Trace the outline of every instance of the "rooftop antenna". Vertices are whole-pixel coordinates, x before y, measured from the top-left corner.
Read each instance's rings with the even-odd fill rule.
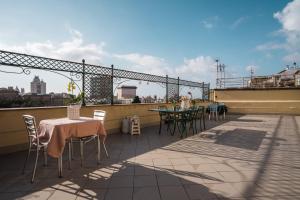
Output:
[[[252,66],[250,70],[251,80],[252,80],[254,73],[254,68]]]
[[[225,88],[225,65],[220,63],[220,61],[218,58],[216,59],[215,60],[217,68],[216,87],[219,88]]]

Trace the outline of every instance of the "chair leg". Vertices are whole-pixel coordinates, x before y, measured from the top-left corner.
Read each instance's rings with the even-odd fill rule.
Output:
[[[44,166],[47,166],[48,164],[48,160],[47,157],[48,159],[47,154],[47,148],[45,145],[43,149],[44,157]]]
[[[36,171],[37,164],[39,155],[39,149],[37,148],[36,152],[36,156],[34,168],[32,174],[32,176],[31,183],[35,182],[34,181],[34,179]]]
[[[100,152],[101,154],[100,150],[101,152],[100,145],[100,139],[98,135],[97,138],[97,165],[101,164],[100,163]]]
[[[103,142],[102,141],[103,145],[107,158],[109,157],[107,149],[104,141]]]
[[[83,158],[84,160],[83,155],[83,142],[84,141],[80,140],[80,155],[81,163],[81,167],[83,167]]]
[[[199,118],[199,124],[200,132],[202,132],[202,128],[201,119],[201,115]],[[197,127],[197,121],[195,121],[195,127]]]
[[[162,119],[160,119],[160,123],[159,132],[159,136],[161,133],[162,123]]]
[[[71,143],[71,158],[73,161],[74,157],[74,152],[73,141],[71,137],[69,142]]]
[[[27,155],[25,160],[24,165],[22,172],[23,175],[25,173],[25,169],[29,158],[30,157],[31,147],[29,147]]]
[[[70,139],[68,142],[68,166],[69,164],[68,168],[71,169],[71,165],[72,155],[72,143]]]

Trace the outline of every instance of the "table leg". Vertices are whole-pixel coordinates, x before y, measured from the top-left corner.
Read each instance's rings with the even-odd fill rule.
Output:
[[[62,178],[62,154],[58,159],[58,177],[61,178]]]
[[[98,134],[97,139],[97,165],[101,164],[100,163],[100,152],[101,154],[100,149],[101,151],[100,146],[100,139]]]

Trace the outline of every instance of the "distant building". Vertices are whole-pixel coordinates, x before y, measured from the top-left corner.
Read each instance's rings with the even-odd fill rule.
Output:
[[[135,86],[128,86],[124,85],[122,86],[117,88],[117,97],[119,100],[124,99],[133,99],[136,95],[136,91],[137,87]]]
[[[39,94],[43,95],[46,94],[46,83],[42,80],[39,79],[39,76],[35,76],[32,82],[31,83],[31,93]]]
[[[111,82],[111,77],[107,75],[98,75],[98,76],[90,78],[90,95],[89,95],[91,99],[104,100],[102,99],[107,100],[111,98],[111,93],[112,89]]]
[[[23,88],[21,88],[21,94],[24,95],[25,93],[25,89]]]
[[[13,87],[9,87],[7,88],[0,88],[0,99],[3,100],[15,100],[20,98],[19,91],[15,90]]]
[[[281,71],[276,74],[269,76],[260,76],[252,77],[250,81],[250,87],[255,88],[260,88],[279,87],[300,87],[300,68],[298,67],[293,67],[291,68],[287,68]]]
[[[300,86],[299,82],[300,74],[300,68],[288,68],[284,70],[275,75],[278,79],[279,86],[282,87],[295,87]]]
[[[71,99],[71,95],[66,93],[52,93],[54,92],[48,94],[51,95],[51,106],[63,106],[67,104]]]

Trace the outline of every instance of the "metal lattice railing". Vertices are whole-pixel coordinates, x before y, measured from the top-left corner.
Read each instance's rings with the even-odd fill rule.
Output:
[[[205,101],[209,99],[209,84],[202,82],[196,82],[184,80],[177,78],[173,78],[149,74],[118,69],[114,69],[113,65],[110,67],[106,67],[95,65],[85,64],[85,60],[82,60],[82,63],[68,61],[37,56],[18,53],[0,50],[0,65],[19,67],[22,71],[17,74],[30,74],[30,69],[37,69],[51,71],[56,73],[63,72],[69,72],[71,77],[76,77],[76,79],[82,81],[82,86],[81,88],[84,95],[83,104],[88,103],[109,103],[113,104],[114,86],[113,88],[114,79],[126,79],[151,82],[165,85],[166,91],[166,102],[172,99],[179,99],[179,87],[184,86],[198,88],[202,90],[202,97]],[[1,69],[0,72],[4,72]]]

